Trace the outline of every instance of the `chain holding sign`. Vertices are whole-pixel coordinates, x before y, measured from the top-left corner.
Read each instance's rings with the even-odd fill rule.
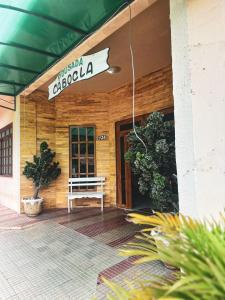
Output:
[[[76,82],[94,77],[94,76],[103,72],[109,69],[108,58],[109,52],[109,48],[100,51],[94,54],[86,56],[82,56],[81,58],[77,59],[66,67],[63,71],[61,71],[55,80],[48,86],[49,92],[49,100],[60,94],[63,90],[72,84]]]

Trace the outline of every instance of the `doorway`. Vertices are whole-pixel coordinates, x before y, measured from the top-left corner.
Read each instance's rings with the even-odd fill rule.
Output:
[[[128,138],[128,134],[132,131],[133,128],[132,119],[128,119],[126,120],[120,121],[116,123],[116,156],[117,178],[117,206],[123,208],[130,209],[135,208],[140,205],[144,201],[144,197],[140,193],[138,187],[138,179],[133,173],[129,162],[125,160],[125,154],[128,150],[129,146]],[[136,123],[135,121],[136,126],[140,126],[146,118],[147,115],[136,117]]]
[[[129,146],[128,139],[128,135],[133,129],[132,118],[117,122],[115,126],[116,132],[116,155],[117,193],[117,206],[121,208],[140,210],[149,209],[151,206],[148,200],[139,192],[138,183],[138,179],[133,173],[131,169],[130,162],[126,161],[124,155],[128,150]],[[164,117],[165,121],[174,121],[174,117],[173,108],[165,108],[167,109],[158,110],[164,113]],[[150,113],[135,117],[135,125],[138,126],[144,125],[146,120]]]

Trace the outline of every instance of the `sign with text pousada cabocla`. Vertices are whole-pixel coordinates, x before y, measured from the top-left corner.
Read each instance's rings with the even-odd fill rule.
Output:
[[[100,51],[94,54],[80,57],[67,66],[64,70],[60,72],[55,80],[48,86],[49,92],[49,100],[60,94],[63,90],[72,84],[79,81],[90,78],[109,69],[108,60],[109,48]]]

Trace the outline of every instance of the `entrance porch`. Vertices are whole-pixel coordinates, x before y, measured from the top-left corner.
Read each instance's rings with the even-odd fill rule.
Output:
[[[46,141],[56,154],[56,159],[59,163],[62,171],[60,176],[48,189],[41,191],[40,195],[44,198],[45,208],[67,208],[68,184],[68,178],[97,177],[106,177],[105,188],[104,207],[120,207],[129,209],[141,206],[139,199],[137,182],[133,180],[129,165],[124,159],[127,133],[133,129],[130,120],[132,116],[132,94],[131,57],[129,49],[129,30],[132,25],[132,44],[135,55],[135,80],[136,84],[135,101],[135,121],[142,120],[152,112],[157,111],[173,112],[173,99],[170,32],[169,7],[168,1],[159,0],[132,20],[132,24],[126,24],[92,49],[87,54],[96,53],[102,49],[109,48],[109,66],[119,66],[119,72],[112,74],[104,72],[93,78],[72,84],[56,97],[49,102],[48,97],[48,87],[53,78],[46,82],[37,90],[29,95],[25,93],[20,96],[20,133],[21,138],[20,159],[20,170],[22,175],[25,162],[30,161],[39,151],[40,142]],[[20,186],[20,198],[32,195],[33,191],[32,183],[21,175]],[[100,206],[99,199],[86,200],[80,199],[75,202],[79,206]],[[128,129],[124,131],[124,126]]]

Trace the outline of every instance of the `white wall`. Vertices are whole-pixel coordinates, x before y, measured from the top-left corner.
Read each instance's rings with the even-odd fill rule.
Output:
[[[6,177],[0,176],[0,203],[20,213],[20,104],[19,97],[17,97],[17,111],[15,112],[2,108],[0,108],[0,129],[7,125],[13,122],[13,177]]]
[[[176,140],[176,146],[180,207],[182,213],[196,217],[213,216],[218,217],[220,211],[224,211],[225,205],[225,0],[170,0],[170,10],[172,42],[173,86],[174,93]]]

